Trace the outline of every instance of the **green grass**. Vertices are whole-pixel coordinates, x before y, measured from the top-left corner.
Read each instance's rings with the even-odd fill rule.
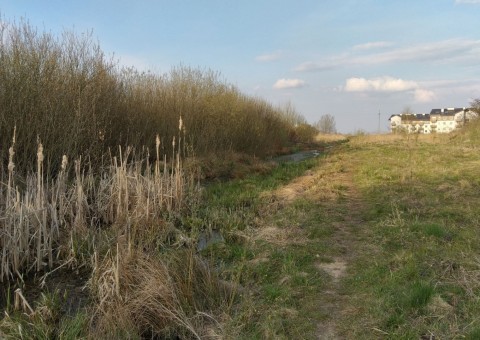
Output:
[[[63,340],[72,339],[87,339],[90,317],[85,310],[79,310],[73,315],[62,315],[62,308],[65,307],[65,296],[61,295],[59,291],[55,291],[41,294],[34,306],[36,312],[30,316],[20,311],[14,311],[11,307],[0,321],[0,337],[7,339],[59,339]]]
[[[480,285],[476,255],[480,249],[477,241],[479,236],[478,221],[480,198],[478,194],[478,176],[471,164],[479,164],[480,156],[474,150],[475,146],[445,139],[434,142],[418,140],[379,144],[360,144],[345,151],[351,159],[356,161],[357,167],[355,180],[368,204],[366,214],[368,226],[366,233],[375,246],[364,250],[355,262],[353,274],[347,278],[345,288],[350,296],[363,296],[356,305],[359,310],[370,310],[369,316],[353,315],[343,324],[345,335],[353,329],[362,329],[362,325],[366,323],[389,334],[389,338],[417,338],[430,332],[439,338],[471,337],[475,338],[478,324],[476,316],[480,311],[477,295]],[[372,334],[370,329],[363,329],[360,338],[369,338]]]
[[[208,206],[217,205],[227,208],[247,205],[251,205],[253,201],[257,200],[261,192],[268,190],[272,190],[283,184],[287,183],[291,180],[301,175],[307,170],[312,168],[318,163],[318,159],[314,158],[298,163],[281,163],[275,167],[272,171],[267,174],[258,174],[242,179],[225,182],[226,181],[219,181],[216,183],[212,183],[207,186],[206,199],[208,202]]]
[[[240,284],[250,292],[250,297],[239,300],[237,307],[242,312],[238,312],[241,317],[231,320],[231,327],[237,330],[236,337],[246,339],[281,338],[314,337],[315,323],[311,321],[320,318],[316,306],[316,295],[318,290],[326,284],[327,279],[315,266],[320,257],[324,259],[328,256],[328,242],[321,242],[330,236],[332,231],[317,202],[307,199],[300,198],[282,209],[271,209],[269,196],[265,194],[289,182],[309,170],[314,170],[322,161],[322,157],[297,163],[281,163],[268,174],[256,174],[232,181],[211,183],[206,187],[204,207],[198,213],[203,214],[201,220],[216,226],[228,235],[242,231],[254,238],[247,241],[242,238],[226,237],[226,243],[205,250],[204,255],[212,259],[228,277],[240,276]],[[292,227],[303,235],[301,244],[289,244],[288,240],[280,245],[261,239],[255,239],[257,232],[263,227],[258,225],[260,219],[262,224],[272,225],[287,233]],[[248,321],[242,318],[250,311]],[[223,216],[221,224],[218,216]],[[236,225],[231,222],[236,221]]]

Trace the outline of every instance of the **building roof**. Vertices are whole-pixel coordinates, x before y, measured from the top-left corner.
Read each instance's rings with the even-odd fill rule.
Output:
[[[415,119],[413,120],[419,120],[423,121],[424,120],[429,121],[430,119],[430,114],[415,114]]]
[[[452,116],[459,112],[466,110],[466,108],[442,108],[440,109],[432,109],[430,113],[432,115],[437,115]]]
[[[395,116],[399,116],[402,120],[409,121],[429,121],[430,119],[430,114],[402,114],[398,115],[392,115],[392,117]]]

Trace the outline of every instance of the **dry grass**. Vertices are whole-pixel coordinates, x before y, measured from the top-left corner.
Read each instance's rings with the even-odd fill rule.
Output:
[[[97,302],[95,314],[92,320],[92,336],[103,338],[114,335],[119,336],[168,337],[174,334],[183,338],[204,338],[204,332],[217,328],[216,332],[221,332],[213,316],[209,312],[218,312],[219,306],[232,298],[235,292],[221,282],[202,260],[189,251],[181,252],[168,262],[127,248],[123,250],[120,246],[116,254],[110,253],[96,265],[90,284]]]
[[[346,141],[348,138],[348,136],[341,134],[322,134],[320,133],[315,137],[315,141],[318,142],[330,143],[333,142]]]
[[[336,154],[327,156],[321,167],[308,171],[303,175],[294,179],[292,182],[274,191],[264,195],[265,198],[271,201],[269,209],[282,207],[292,203],[297,199],[303,197],[307,197],[322,202],[326,202],[338,199],[342,195],[343,189],[343,185],[331,180],[333,175],[341,175],[345,170],[337,155]]]
[[[307,171],[304,175],[294,179],[292,182],[268,194],[271,196],[271,200],[280,204],[281,206],[292,202],[296,199],[300,197],[314,185],[316,180],[316,174],[312,171]]]
[[[272,225],[259,225],[257,229],[253,238],[256,241],[261,240],[280,247],[294,245],[304,245],[309,241],[304,230],[303,230],[297,226],[293,225],[287,228],[283,228]]]
[[[354,136],[350,138],[352,145],[377,144],[388,144],[397,142],[401,143],[404,142],[414,142],[437,143],[442,143],[446,140],[450,139],[455,138],[456,134],[452,133],[453,134],[369,134]]]

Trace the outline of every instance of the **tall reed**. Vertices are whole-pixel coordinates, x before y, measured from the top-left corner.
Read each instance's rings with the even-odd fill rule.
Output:
[[[57,259],[76,253],[72,248],[63,253],[59,250],[67,247],[60,240],[70,240],[86,230],[114,226],[131,241],[131,232],[139,236],[142,231],[132,230],[150,222],[161,220],[170,213],[179,213],[183,208],[187,194],[196,191],[196,181],[184,171],[181,156],[182,149],[180,144],[173,143],[173,152],[168,163],[172,165],[167,167],[167,155],[159,152],[159,138],[157,138],[157,156],[153,169],[146,156],[136,155],[133,148],[119,149],[117,156],[112,156],[111,163],[95,176],[92,170],[85,170],[80,159],[74,162],[73,176],[69,178],[67,157],[63,155],[58,175],[52,180],[45,180],[44,167],[45,154],[42,143],[38,142],[37,161],[37,170],[26,178],[24,186],[16,185],[14,173],[14,139],[9,154],[9,180],[5,185],[0,187],[0,247],[1,251],[0,274],[0,281],[22,276],[32,270],[39,271],[52,267]],[[75,246],[71,242],[67,248]]]

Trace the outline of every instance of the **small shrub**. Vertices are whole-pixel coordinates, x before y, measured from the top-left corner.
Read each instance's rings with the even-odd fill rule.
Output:
[[[426,306],[434,295],[434,287],[429,283],[417,281],[410,287],[410,291],[408,292],[407,307],[414,309],[420,309]]]
[[[439,239],[446,238],[449,234],[447,230],[444,227],[437,224],[428,224],[424,226],[424,233],[429,236],[433,236],[439,238]]]

